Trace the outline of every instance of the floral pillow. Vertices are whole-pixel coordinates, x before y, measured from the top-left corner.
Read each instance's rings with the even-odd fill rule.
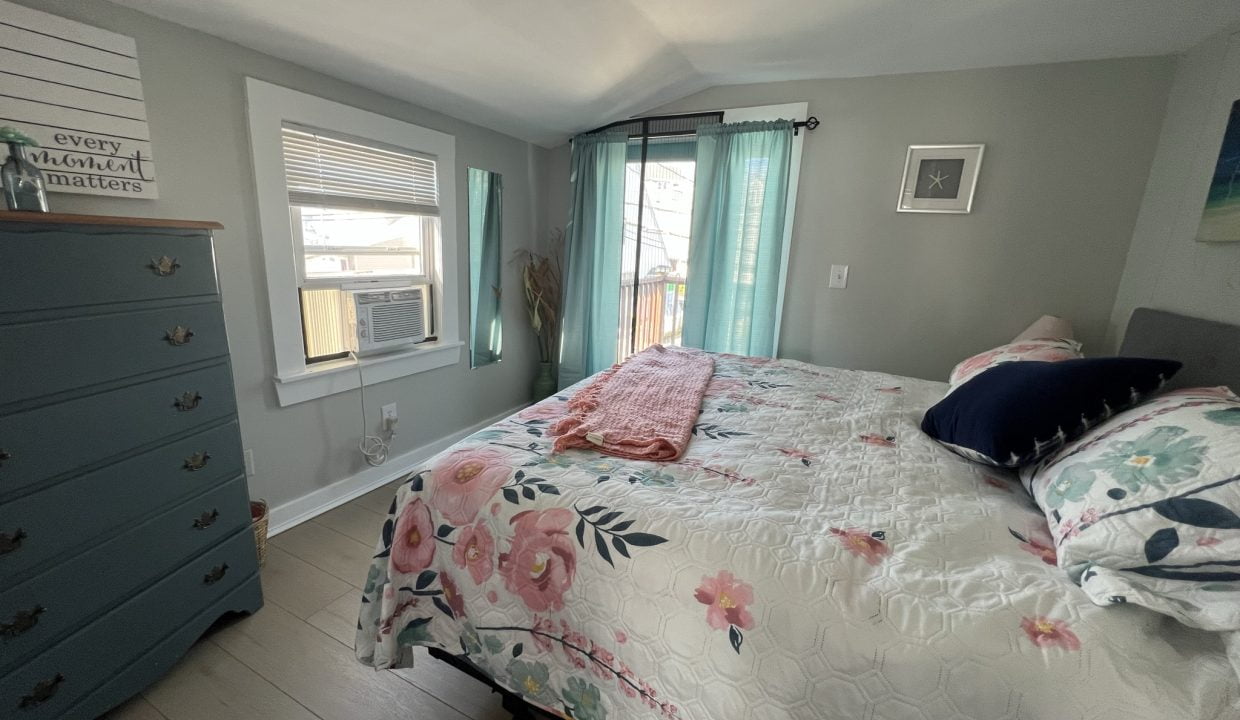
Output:
[[[1070,339],[1036,339],[1007,344],[979,354],[962,361],[952,371],[948,380],[953,390],[984,371],[1002,363],[1022,361],[1036,361],[1051,362],[1082,358],[1080,343]]]
[[[1040,463],[1022,470],[1022,481],[1046,514],[1059,564],[1096,604],[1135,603],[1178,619],[1188,625],[1209,630],[1240,630],[1240,399],[1225,387],[1176,390],[1111,418]]]

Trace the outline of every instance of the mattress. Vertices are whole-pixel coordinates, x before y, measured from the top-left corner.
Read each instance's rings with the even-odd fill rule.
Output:
[[[1240,686],[1221,635],[1198,631],[1137,606],[1095,606],[1057,567],[1045,521],[1013,476],[956,457],[917,430],[923,412],[946,392],[946,384],[876,373],[823,368],[802,363],[720,355],[687,453],[675,462],[623,461],[583,449],[554,454],[544,431],[575,387],[478,432],[408,474],[396,494],[362,596],[356,648],[359,660],[379,668],[407,666],[418,644],[462,654],[501,685],[536,705],[582,720],[613,718],[883,720],[894,719],[1240,718]]]

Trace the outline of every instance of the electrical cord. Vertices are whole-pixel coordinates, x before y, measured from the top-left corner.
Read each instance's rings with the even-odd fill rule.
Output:
[[[357,362],[362,422],[362,436],[358,443],[358,447],[366,462],[373,467],[378,467],[387,461],[390,450],[390,443],[396,436],[395,429],[386,422],[383,432],[387,433],[387,438],[368,434],[366,423],[367,414],[365,396],[365,386],[361,363],[357,355],[353,353],[353,358]]]

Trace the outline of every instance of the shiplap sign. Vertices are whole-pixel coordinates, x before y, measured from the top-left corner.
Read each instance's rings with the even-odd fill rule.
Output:
[[[28,150],[28,157],[43,171],[48,191],[146,198],[157,198],[155,171],[134,39],[2,0],[0,0],[0,125],[11,125],[39,142],[40,147]],[[7,157],[7,149],[0,145],[0,158]]]

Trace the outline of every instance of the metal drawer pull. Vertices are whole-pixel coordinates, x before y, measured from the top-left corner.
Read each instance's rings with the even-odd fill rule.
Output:
[[[10,534],[0,533],[0,555],[8,554],[21,548],[22,542],[28,535],[19,527],[14,533]]]
[[[23,709],[39,705],[51,699],[56,693],[60,685],[65,681],[63,674],[57,673],[53,678],[39,682],[32,689],[30,694],[23,696],[19,704],[19,708]]]
[[[44,612],[45,608],[41,606],[36,606],[29,610],[18,611],[10,622],[6,623],[0,623],[0,636],[13,637],[24,633],[37,625],[38,621],[38,616]]]
[[[200,470],[206,466],[211,456],[205,451],[201,451],[193,454],[184,460],[183,469],[193,472]]]
[[[192,391],[183,393],[180,397],[175,400],[174,407],[179,411],[184,412],[191,411],[197,408],[202,398],[201,394]]]
[[[214,584],[223,578],[229,568],[229,567],[226,563],[221,565],[213,567],[211,571],[203,576],[203,583],[206,585]]]
[[[214,509],[210,512],[204,511],[200,516],[200,517],[194,520],[193,525],[194,529],[206,529],[215,523],[219,516],[219,512],[218,509]]]
[[[177,325],[173,329],[166,332],[165,340],[171,345],[176,346],[187,345],[194,334],[188,327]]]
[[[163,276],[172,276],[181,265],[177,261],[177,259],[165,255],[158,258],[152,258],[148,266],[156,275]]]
[[[13,458],[13,455],[9,452],[1,448],[0,449],[0,467],[2,467],[4,462]]]

